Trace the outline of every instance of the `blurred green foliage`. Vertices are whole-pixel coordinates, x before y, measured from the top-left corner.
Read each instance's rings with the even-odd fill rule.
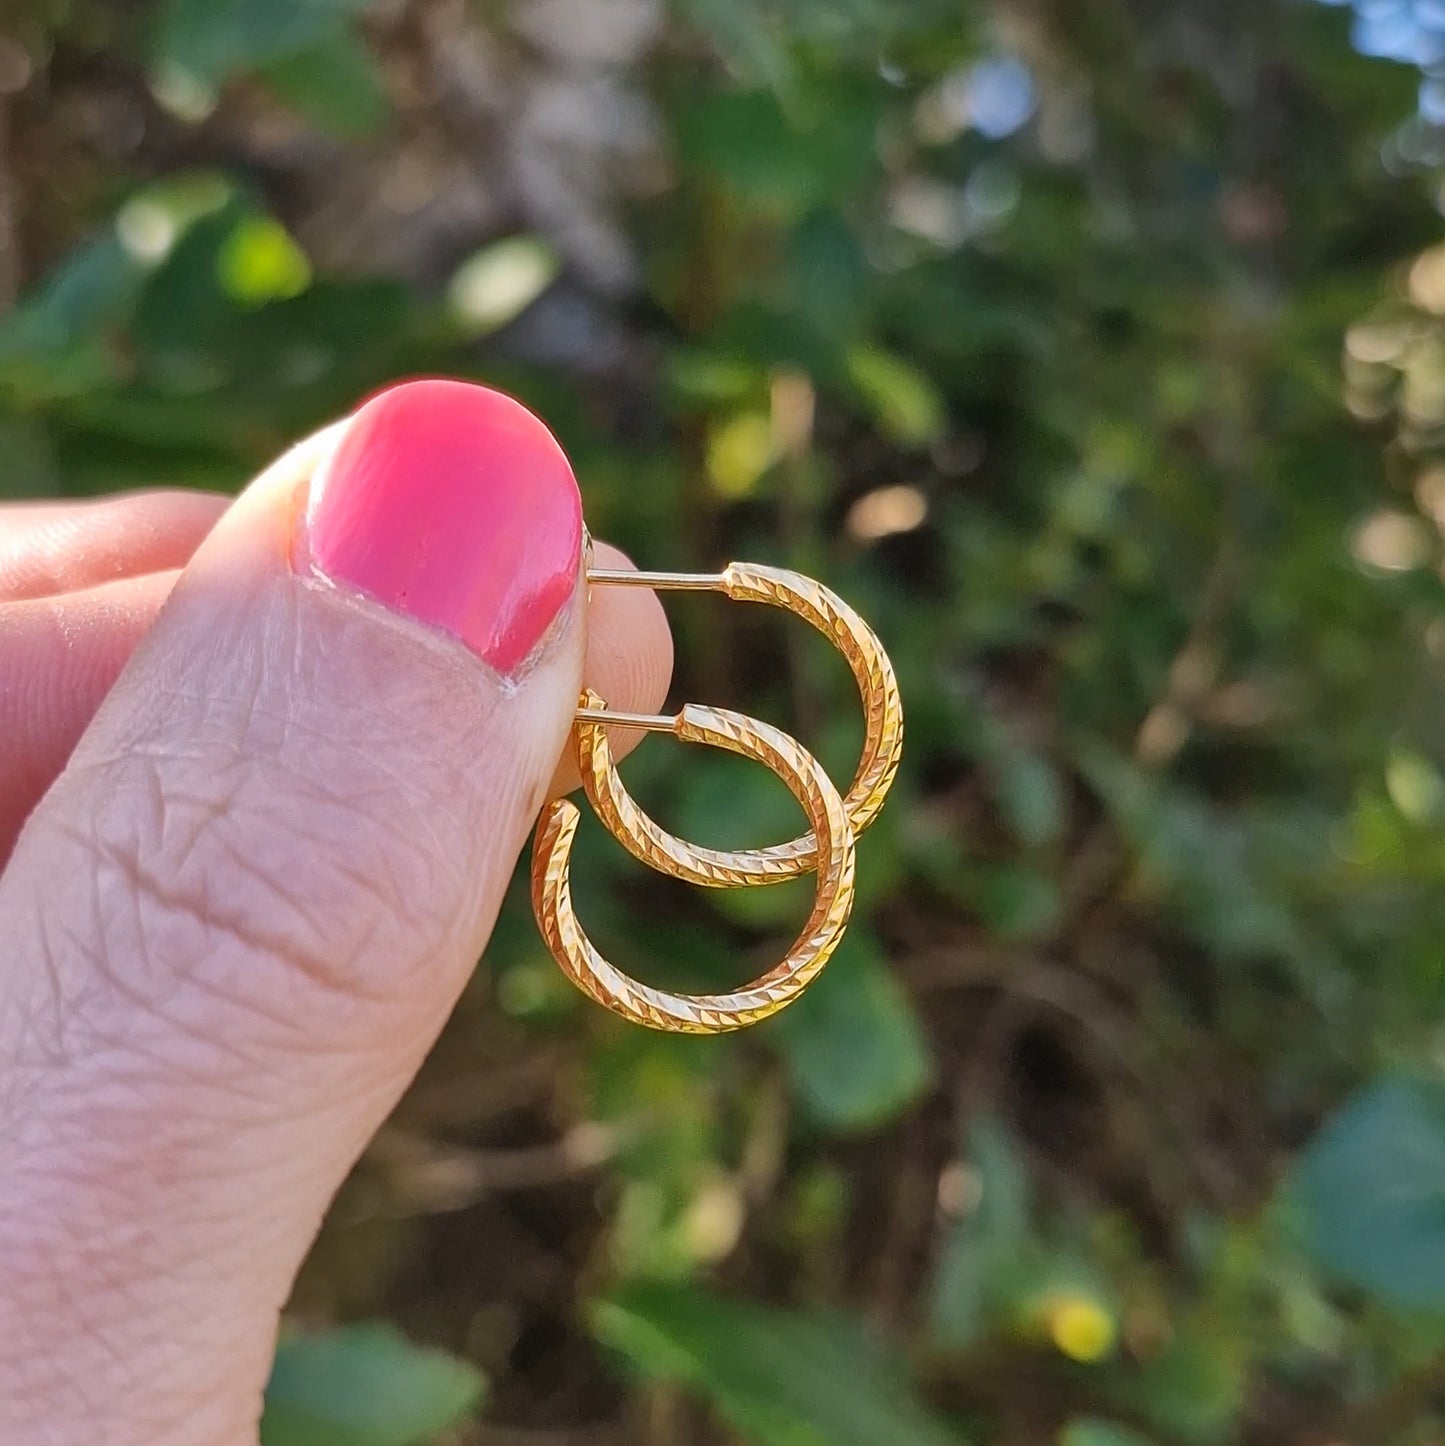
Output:
[[[268,1388],[266,1415],[262,1432],[263,1446],[411,1446],[426,1441],[476,1407],[485,1385],[475,1368],[443,1354],[416,1349],[384,1326],[352,1326],[282,1340]]]
[[[396,375],[443,370],[507,386],[549,418],[577,463],[592,528],[654,567],[712,567],[733,555],[801,568],[849,596],[886,639],[902,679],[910,741],[894,799],[860,850],[860,902],[850,940],[815,990],[777,1022],[735,1039],[678,1042],[622,1027],[574,997],[538,944],[519,887],[452,1033],[339,1204],[294,1302],[302,1323],[380,1314],[473,1364],[449,1366],[377,1328],[289,1337],[278,1360],[266,1441],[405,1446],[467,1416],[460,1441],[717,1442],[778,1446],[1440,1441],[1445,1430],[1445,1122],[1440,1076],[1445,916],[1445,550],[1445,145],[1415,107],[1419,73],[1352,49],[1348,12],[1299,0],[833,0],[518,1],[20,0],[5,54],[4,235],[25,285],[0,324],[0,495],[77,495],[148,483],[234,488],[285,444]],[[582,910],[608,953],[657,983],[715,988],[775,955],[805,910],[806,887],[701,898],[639,873],[593,831],[576,866]],[[780,619],[679,603],[677,696],[722,700],[795,729],[845,778],[860,734],[846,670]],[[646,805],[707,842],[764,842],[797,829],[786,797],[767,776],[653,743],[627,765]],[[651,161],[630,180],[523,102],[546,87],[652,116]],[[630,261],[608,272],[579,219],[604,190]],[[392,240],[365,251],[369,196],[402,196]],[[502,200],[467,211],[457,177],[496,178]]]

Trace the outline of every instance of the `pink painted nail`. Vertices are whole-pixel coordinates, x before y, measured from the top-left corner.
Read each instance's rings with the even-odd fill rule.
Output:
[[[522,405],[499,392],[472,383],[425,379],[398,385],[369,400],[354,414],[337,448],[312,479],[306,515],[310,561],[326,578],[353,586],[395,610],[455,634],[497,670],[510,675],[531,653],[576,586],[582,543],[581,501],[570,464],[548,429]]]

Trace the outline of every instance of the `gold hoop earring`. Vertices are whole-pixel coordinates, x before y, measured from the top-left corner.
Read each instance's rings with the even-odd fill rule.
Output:
[[[569,886],[570,855],[581,813],[570,800],[556,800],[544,807],[536,829],[531,883],[534,910],[547,945],[566,975],[594,1000],[631,1021],[659,1030],[705,1034],[729,1032],[769,1017],[795,999],[823,968],[845,931],[854,895],[855,841],[842,798],[814,757],[782,731],[732,711],[688,704],[671,721],[669,730],[680,740],[720,747],[766,764],[783,779],[810,817],[818,885],[813,909],[798,938],[780,964],[737,992],[692,996],[672,994],[635,981],[605,960],[590,942],[577,919]],[[577,734],[602,733],[603,724],[585,719],[578,724]],[[663,868],[661,860],[648,857],[643,860]]]
[[[659,590],[714,590],[734,600],[766,603],[802,616],[842,652],[858,685],[865,716],[865,737],[859,764],[843,802],[853,833],[859,836],[875,819],[895,778],[901,755],[903,727],[901,699],[894,670],[877,636],[862,618],[830,589],[797,573],[772,567],[733,562],[722,573],[702,575],[593,570],[588,573],[589,583],[647,587]],[[618,776],[603,728],[584,726],[590,722],[674,732],[676,718],[610,713],[595,695],[584,696],[577,717],[578,762],[587,797],[610,832],[638,859],[670,875],[706,887],[745,886],[773,882],[817,868],[818,849],[812,832],[763,849],[724,851],[693,844],[664,830],[635,803]]]

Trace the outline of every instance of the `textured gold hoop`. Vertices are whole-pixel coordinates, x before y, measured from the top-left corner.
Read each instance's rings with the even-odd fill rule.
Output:
[[[859,764],[843,803],[853,832],[860,835],[877,816],[895,776],[901,755],[903,727],[901,699],[894,670],[876,634],[852,608],[825,586],[794,572],[766,566],[733,562],[718,575],[611,572],[589,572],[591,583],[717,590],[734,600],[766,603],[798,614],[825,635],[846,658],[858,686],[865,715],[865,739]],[[618,776],[603,729],[583,727],[583,719],[597,721],[601,713],[596,695],[584,695],[577,733],[579,767],[587,796],[604,824],[635,857],[673,876],[702,886],[721,887],[766,883],[808,872],[817,867],[818,847],[812,832],[780,844],[753,850],[718,850],[690,843],[664,830],[635,803]],[[623,726],[672,727],[672,719],[612,715]]]
[[[842,798],[817,761],[792,738],[771,726],[727,710],[687,704],[677,715],[670,729],[679,740],[720,747],[765,764],[782,778],[809,816],[819,865],[817,895],[809,918],[782,963],[736,992],[691,996],[671,994],[631,979],[605,960],[587,938],[575,914],[569,886],[570,854],[581,814],[568,800],[555,800],[542,811],[535,834],[531,881],[533,906],[544,939],[561,968],[578,987],[597,1002],[633,1022],[659,1030],[703,1034],[723,1033],[755,1023],[777,1012],[798,996],[823,968],[843,935],[853,904],[856,844]],[[584,718],[577,726],[578,738],[602,733],[604,725]],[[646,857],[644,861],[663,869],[662,861]]]

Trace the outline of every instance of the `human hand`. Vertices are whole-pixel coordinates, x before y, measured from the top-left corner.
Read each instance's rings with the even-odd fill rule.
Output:
[[[420,382],[393,389],[282,457],[236,500],[164,493],[0,511],[0,863],[0,1064],[0,1438],[9,1446],[242,1446],[253,1442],[280,1309],[333,1193],[420,1065],[484,946],[518,853],[542,800],[576,781],[558,766],[583,675],[621,709],[655,710],[671,675],[671,643],[655,596],[635,589],[584,590],[580,504],[569,467],[546,431],[513,402],[464,383]],[[627,565],[599,543],[599,565]]]

